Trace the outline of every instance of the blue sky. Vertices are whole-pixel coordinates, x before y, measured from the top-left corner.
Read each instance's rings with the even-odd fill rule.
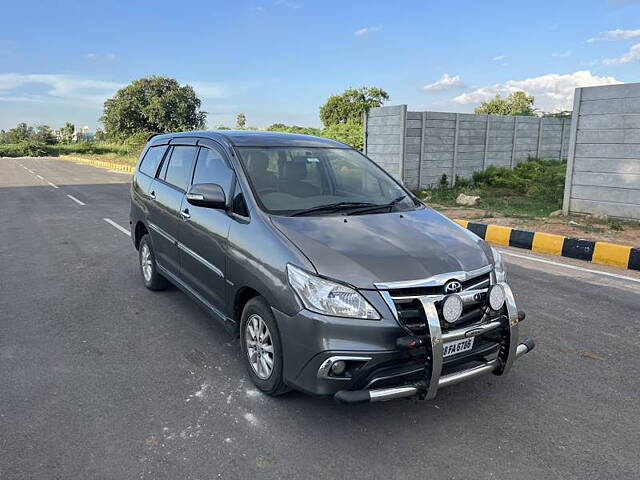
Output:
[[[64,1],[36,2],[4,0],[3,27],[0,31],[0,128],[9,128],[21,121],[58,127],[67,121],[96,128],[104,100],[133,79],[152,74],[167,75],[194,86],[209,114],[209,126],[234,125],[237,112],[244,112],[251,126],[264,127],[276,122],[319,127],[318,108],[328,96],[351,86],[370,85],[384,87],[391,96],[390,104],[407,103],[411,109],[470,112],[483,98],[520,89],[536,96],[536,106],[548,111],[569,108],[574,87],[608,83],[640,81],[640,0],[515,1],[346,1],[276,0],[181,2],[124,2]]]

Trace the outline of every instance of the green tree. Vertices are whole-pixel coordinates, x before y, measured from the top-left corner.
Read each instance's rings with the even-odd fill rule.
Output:
[[[275,131],[287,133],[294,133],[301,134],[318,136],[322,136],[322,129],[311,127],[305,127],[294,125],[286,125],[282,123],[275,123],[266,128],[267,131]]]
[[[97,141],[104,141],[106,140],[106,136],[105,132],[101,129],[97,129],[94,135],[94,139]]]
[[[236,128],[239,129],[245,129],[246,127],[246,117],[244,113],[238,113],[236,123]]]
[[[509,94],[507,98],[503,98],[498,94],[493,98],[480,104],[473,112],[479,114],[506,115],[517,115],[532,116],[536,114],[536,110],[533,106],[534,101],[534,97],[528,95],[523,91],[519,91]]]
[[[325,104],[320,107],[320,118],[325,127],[338,124],[345,124],[349,122],[353,122],[362,124],[364,112],[373,107],[380,107],[389,97],[388,93],[382,89],[377,87],[368,87],[364,86],[357,89],[353,88],[348,89],[339,95],[333,95],[329,97]]]
[[[129,85],[118,91],[113,98],[107,100],[104,105],[104,112],[101,120],[109,137],[118,138],[124,138],[139,133],[157,133],[175,131],[201,129],[205,127],[206,121],[206,112],[201,111],[201,102],[191,85],[180,86],[177,80],[161,76],[152,76],[135,80]]]
[[[17,143],[31,139],[34,133],[34,129],[23,122],[18,124],[17,126],[11,129],[7,132],[7,136],[10,143]]]
[[[32,137],[34,141],[39,143],[50,144],[55,143],[55,140],[53,136],[52,131],[50,127],[46,125],[40,125],[34,128],[34,132]]]
[[[322,131],[321,136],[333,139],[346,144],[358,150],[363,151],[364,133],[362,124],[354,121],[348,121],[350,122],[332,125],[326,128]]]
[[[61,131],[62,141],[65,143],[71,143],[75,129],[75,125],[74,124],[70,122],[66,122],[65,126],[60,129]]]

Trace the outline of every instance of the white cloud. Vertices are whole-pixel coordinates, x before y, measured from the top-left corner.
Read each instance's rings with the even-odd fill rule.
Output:
[[[355,36],[363,36],[380,30],[383,28],[380,26],[372,26],[370,27],[364,27],[357,30],[354,33]]]
[[[616,29],[611,31],[602,32],[596,37],[590,38],[586,41],[589,43],[600,41],[625,41],[632,40],[636,38],[640,38],[640,29],[636,29],[632,30],[628,29]]]
[[[91,52],[86,55],[86,57],[90,60],[102,60],[100,59],[109,60],[113,60],[117,57],[112,53],[100,54],[92,52]]]
[[[40,94],[36,95],[27,95],[21,92],[20,97],[25,98],[41,99],[46,97],[101,104],[105,100],[114,94],[116,90],[124,86],[115,82],[96,80],[61,74],[28,74],[6,73],[0,75],[0,90],[10,91],[29,86],[38,86],[45,87],[47,93],[44,97]]]
[[[34,103],[42,103],[45,101],[37,96],[0,96],[0,102],[13,102]]]
[[[476,104],[491,99],[497,94],[505,96],[517,91],[523,91],[535,97],[535,106],[544,111],[550,111],[571,110],[573,103],[574,88],[580,87],[623,83],[610,76],[594,76],[588,69],[568,74],[559,74],[551,73],[522,80],[512,80],[502,83],[481,87],[453,98],[453,102],[463,105],[470,104]]]
[[[495,56],[491,59],[494,61],[500,61],[504,60],[508,58],[507,55],[497,55],[499,56]]]
[[[459,75],[451,76],[445,72],[439,80],[433,83],[422,86],[425,91],[437,91],[444,90],[456,87],[462,86],[465,84]]]
[[[6,92],[17,91],[12,95],[2,95],[2,101],[24,101],[40,102],[60,99],[100,105],[108,98],[112,97],[117,90],[126,85],[114,82],[90,79],[75,76],[60,74],[28,74],[6,73],[0,75],[0,92]],[[218,83],[202,81],[183,82],[192,86],[201,99],[220,99],[229,97],[230,93],[227,87]],[[37,93],[25,93],[23,89],[28,87],[30,91],[37,89]],[[41,91],[44,86],[44,92]]]
[[[303,6],[299,3],[295,1],[287,0],[276,0],[274,5],[281,6],[293,9],[298,9],[302,7]]]
[[[563,52],[556,52],[552,53],[552,57],[559,58],[565,58],[570,56],[574,53],[570,49]]]
[[[636,62],[640,61],[640,43],[639,43],[632,46],[628,52],[617,58],[604,59],[602,63],[606,65],[618,65]]]

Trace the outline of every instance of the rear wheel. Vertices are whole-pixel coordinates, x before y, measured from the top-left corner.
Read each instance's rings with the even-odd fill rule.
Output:
[[[149,234],[145,234],[140,241],[139,248],[139,257],[140,267],[144,285],[151,290],[165,290],[169,285],[168,281],[159,273],[158,274],[154,253]]]
[[[290,391],[283,382],[282,367],[282,348],[278,329],[269,305],[262,297],[254,297],[245,306],[242,316],[240,333],[243,356],[249,376],[258,389],[269,395],[278,395]]]

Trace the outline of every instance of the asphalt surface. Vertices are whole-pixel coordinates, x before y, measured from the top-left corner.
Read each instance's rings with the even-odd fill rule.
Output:
[[[518,361],[509,375],[500,378],[490,375],[441,390],[434,402],[400,401],[348,407],[294,392],[279,398],[266,397],[252,387],[242,367],[238,342],[180,291],[151,292],[143,288],[131,239],[104,218],[128,228],[129,176],[86,165],[51,159],[0,159],[0,479],[132,479],[300,478],[559,479],[640,479],[640,282],[571,269],[506,255],[509,279],[520,307],[529,313],[520,331],[535,338],[538,348]],[[601,269],[585,262],[563,262],[638,279],[639,275],[620,269]]]

